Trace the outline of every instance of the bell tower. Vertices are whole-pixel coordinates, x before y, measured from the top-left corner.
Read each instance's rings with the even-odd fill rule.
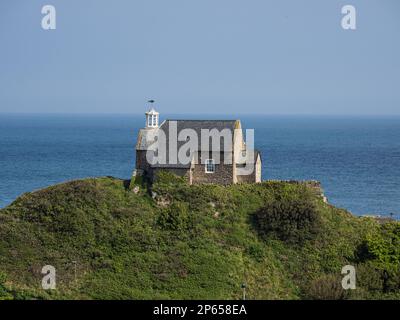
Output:
[[[146,117],[146,128],[158,128],[159,120],[159,114],[152,106],[154,104],[154,100],[150,100],[148,101],[151,105],[151,107],[150,110],[145,113]]]

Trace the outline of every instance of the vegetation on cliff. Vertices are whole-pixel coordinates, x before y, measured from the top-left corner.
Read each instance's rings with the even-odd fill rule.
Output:
[[[240,299],[242,282],[247,284],[247,299],[339,299],[400,298],[400,224],[396,222],[379,223],[371,218],[360,218],[323,202],[319,195],[303,184],[276,182],[225,186],[215,185],[188,186],[179,178],[164,172],[150,190],[139,181],[130,182],[112,178],[102,178],[73,181],[23,195],[5,209],[0,210],[0,298],[8,299]],[[357,271],[357,289],[344,291],[341,287],[341,268],[349,264],[355,266]],[[41,270],[44,265],[53,265],[56,269],[57,289],[45,291],[41,287]]]

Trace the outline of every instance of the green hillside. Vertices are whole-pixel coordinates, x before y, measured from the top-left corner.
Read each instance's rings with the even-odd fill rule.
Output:
[[[373,298],[400,299],[400,224],[396,222],[379,223],[371,218],[359,218],[323,202],[319,195],[303,184],[280,182],[269,182],[226,186],[210,185],[188,186],[178,178],[165,173],[150,190],[139,181],[135,183],[112,178],[101,178],[73,181],[23,195],[5,209],[0,210],[0,297],[6,299],[240,299],[242,294],[241,283],[247,283],[247,299],[366,299]],[[357,290],[341,290],[341,269],[346,264],[355,265],[357,272]],[[41,287],[41,267],[52,264],[57,270],[57,289],[45,291]]]

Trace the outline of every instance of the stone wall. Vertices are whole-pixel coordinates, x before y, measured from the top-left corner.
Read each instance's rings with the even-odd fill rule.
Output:
[[[258,183],[262,182],[262,165],[261,158],[260,154],[257,158],[255,165],[255,182]]]
[[[205,173],[205,164],[201,163],[201,154],[199,153],[196,163],[193,166],[192,170],[185,168],[171,168],[165,169],[179,176],[183,176],[187,178],[189,183],[197,184],[206,183],[224,184],[225,185],[234,183],[234,166],[231,164],[224,164],[224,153],[220,152],[220,163],[215,165],[215,173]],[[136,152],[136,169],[142,171],[151,182],[156,173],[159,168],[152,168],[147,162],[146,155],[146,151],[138,150]],[[237,182],[242,182],[253,183],[256,181],[255,172],[253,174],[245,176],[238,176]],[[213,158],[211,154],[208,158]]]
[[[205,173],[205,164],[195,164],[193,171],[193,183],[196,184],[203,183],[228,184],[233,184],[233,165],[217,164],[215,166],[215,173]]]
[[[142,150],[137,150],[136,153],[136,169],[142,170],[146,172],[148,171],[150,167],[147,161],[146,156],[146,152],[148,151]]]
[[[254,183],[255,181],[255,169],[252,174],[246,175],[237,175],[237,183]]]
[[[248,175],[237,175],[237,182],[240,183],[254,183],[261,182],[261,162],[259,156],[256,161],[253,173]],[[237,166],[238,169],[241,166]]]
[[[192,180],[193,184],[207,183],[224,184],[233,184],[233,177],[234,173],[232,164],[224,164],[224,154],[222,151],[220,154],[220,159],[219,164],[215,164],[215,173],[205,173],[205,165],[201,160],[201,153],[199,153],[198,157],[193,169],[192,174]],[[210,154],[207,158],[208,159],[214,158]],[[232,153],[230,157],[233,157]]]

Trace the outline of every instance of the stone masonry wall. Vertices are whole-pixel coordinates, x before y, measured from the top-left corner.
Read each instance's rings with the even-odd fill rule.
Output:
[[[203,183],[228,184],[233,184],[233,164],[224,164],[224,154],[222,151],[220,154],[220,159],[219,164],[215,165],[215,173],[205,173],[205,165],[201,160],[201,153],[198,154],[198,158],[194,166],[192,174],[193,184]],[[208,155],[210,156],[206,158],[212,158],[212,155]]]
[[[228,184],[233,184],[233,165],[215,164],[215,173],[205,173],[205,164],[195,164],[193,172],[193,184],[203,183]]]

